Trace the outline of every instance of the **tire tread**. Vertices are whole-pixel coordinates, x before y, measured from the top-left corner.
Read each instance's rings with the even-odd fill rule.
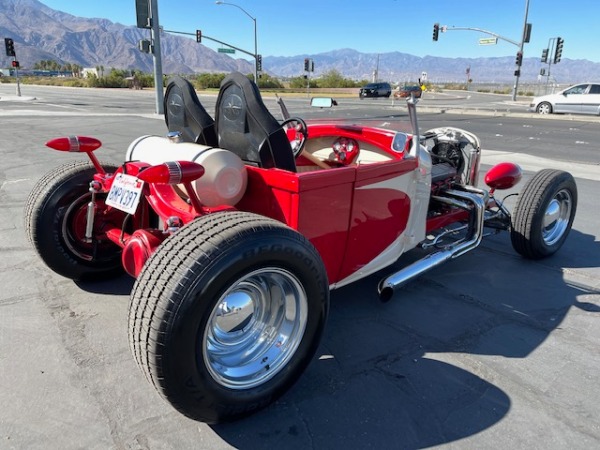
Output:
[[[552,253],[547,249],[541,249],[534,238],[534,234],[540,231],[537,228],[541,226],[534,220],[535,212],[539,210],[550,194],[549,190],[562,183],[571,183],[575,186],[572,176],[567,172],[561,170],[551,169],[543,169],[537,173],[528,181],[518,199],[512,219],[511,240],[514,249],[523,256],[530,259],[537,259],[548,256]],[[572,193],[573,197],[573,203],[570,221],[571,223],[575,214],[577,195],[575,189]]]

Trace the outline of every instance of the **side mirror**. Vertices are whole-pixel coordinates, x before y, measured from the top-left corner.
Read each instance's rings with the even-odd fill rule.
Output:
[[[326,108],[330,108],[333,106],[337,106],[337,101],[331,98],[321,97],[315,97],[311,99],[311,107]]]

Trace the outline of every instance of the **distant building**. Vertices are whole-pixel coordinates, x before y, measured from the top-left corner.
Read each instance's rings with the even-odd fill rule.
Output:
[[[96,68],[83,68],[81,72],[81,76],[84,78],[88,78],[91,75],[98,77],[99,76],[98,72]]]

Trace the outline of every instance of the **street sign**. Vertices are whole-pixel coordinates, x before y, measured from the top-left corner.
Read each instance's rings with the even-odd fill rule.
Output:
[[[483,38],[479,39],[479,45],[496,45],[497,43],[498,38],[494,37],[490,38]]]
[[[227,48],[218,48],[218,53],[222,53],[233,54],[235,53],[235,49]]]

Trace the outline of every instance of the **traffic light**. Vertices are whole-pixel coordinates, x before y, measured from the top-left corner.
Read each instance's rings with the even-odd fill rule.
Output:
[[[11,57],[15,57],[16,55],[15,50],[14,43],[13,39],[9,38],[5,38],[6,55]]]
[[[564,42],[564,39],[558,37],[556,43],[556,47],[554,59],[554,64],[558,63],[561,59]]]
[[[202,31],[200,30],[196,30],[196,39],[197,43],[201,43],[202,37]]]
[[[13,60],[12,63],[12,67],[15,68],[19,68],[20,66],[19,61]]]
[[[136,10],[137,28],[151,28],[150,11],[150,4],[149,0],[136,0]]]
[[[141,52],[148,53],[152,53],[152,48],[151,41],[149,40],[140,40],[138,43],[138,48]]]
[[[309,58],[305,58],[304,61],[304,71],[308,72],[310,69],[310,60]]]
[[[525,36],[523,42],[525,43],[529,43],[530,41],[532,28],[532,24],[530,23],[526,23],[525,34]]]
[[[523,53],[521,52],[517,52],[516,56],[516,60],[515,61],[516,65],[520,67],[522,65]]]
[[[549,49],[544,49],[542,52],[541,63],[547,63],[548,61]]]
[[[438,41],[439,33],[439,23],[435,23],[433,26],[433,41]]]
[[[262,55],[258,54],[256,57],[256,70],[258,71],[262,71]]]

